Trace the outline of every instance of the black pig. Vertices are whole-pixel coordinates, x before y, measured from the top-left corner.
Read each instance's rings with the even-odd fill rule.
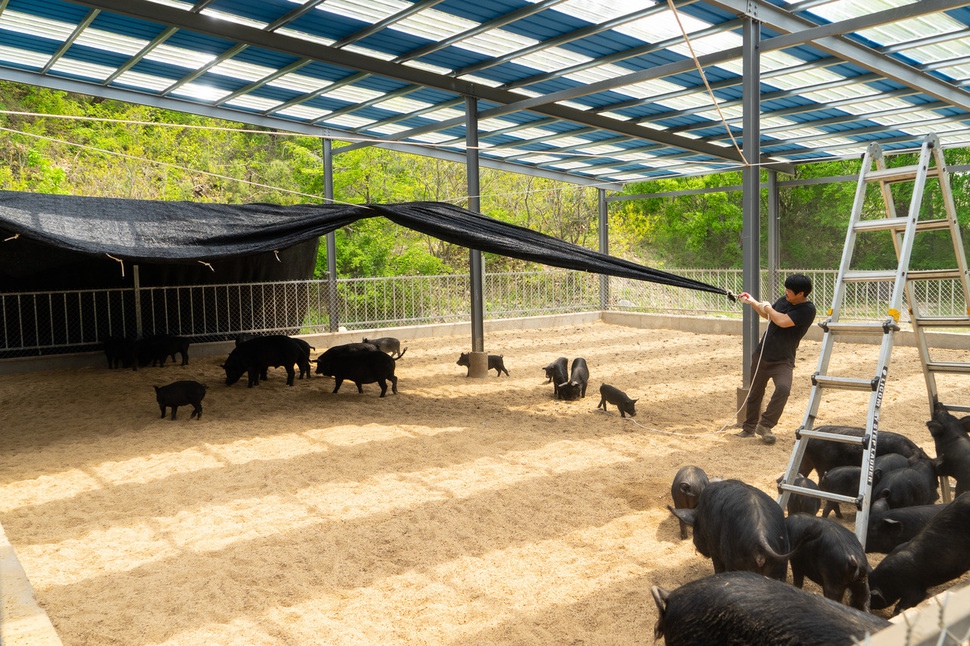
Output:
[[[807,477],[811,475],[813,470],[818,472],[819,476],[837,466],[858,466],[862,464],[863,448],[861,444],[837,442],[815,438],[809,438],[798,472]],[[889,453],[898,453],[908,458],[914,455],[925,456],[924,452],[913,442],[904,436],[893,432],[880,430],[877,437],[876,452],[877,456]],[[858,437],[864,436],[865,429],[860,427],[840,426],[821,426],[814,429],[816,431]]]
[[[712,560],[714,572],[746,570],[784,581],[787,571],[790,545],[783,512],[774,499],[756,488],[737,480],[724,480],[710,483],[701,492],[696,509],[677,509],[667,506],[675,516],[693,526],[693,541],[698,552]]]
[[[636,417],[635,404],[639,399],[631,399],[623,392],[613,386],[606,384],[602,384],[600,388],[601,400],[597,407],[607,411],[606,403],[615,404],[621,413],[621,418],[625,418],[627,413],[632,417]]]
[[[374,345],[380,350],[391,355],[395,359],[400,359],[403,355],[407,348],[402,351],[399,339],[392,337],[383,337],[373,339],[363,338],[363,343],[369,343]]]
[[[709,479],[705,471],[699,467],[689,465],[680,468],[676,474],[671,485],[671,495],[675,509],[696,509],[700,494],[709,483]],[[688,534],[687,529],[688,523],[678,517],[681,539],[686,539]]]
[[[793,494],[789,496],[787,507],[787,512],[789,516],[798,513],[808,514],[812,516],[816,516],[821,506],[820,499],[807,495]],[[812,480],[798,473],[792,484],[796,486],[808,489],[819,490],[818,485]]]
[[[881,511],[872,509],[869,518],[866,543],[866,552],[888,553],[898,546],[908,541],[918,534],[946,505],[932,504],[898,508]]]
[[[585,397],[588,383],[589,374],[587,364],[583,357],[574,358],[571,368],[570,378],[568,382],[559,384],[559,394],[561,399],[568,400],[577,400]]]
[[[370,343],[349,343],[340,345],[333,346],[320,355],[316,360],[316,373],[328,376],[334,376],[334,364],[338,356],[361,352],[365,353],[374,352],[381,352],[376,346]]]
[[[197,418],[201,421],[202,407],[201,402],[205,395],[207,386],[196,381],[188,380],[181,380],[161,387],[154,386],[157,401],[161,411],[161,418],[165,417],[167,407],[171,407],[171,419],[175,421],[178,406],[193,405],[193,411],[189,418]]]
[[[806,577],[822,586],[825,597],[841,603],[847,590],[849,594],[848,605],[859,610],[868,612],[870,595],[867,577],[871,569],[863,547],[854,533],[836,521],[803,514],[789,515],[786,521],[790,542],[800,544],[790,558],[794,586],[801,588]],[[801,542],[802,537],[808,532],[819,534],[817,538]]]
[[[244,372],[248,374],[248,387],[259,386],[260,376],[264,374],[268,367],[283,367],[287,373],[287,385],[292,386],[295,376],[294,365],[299,365],[301,373],[309,374],[309,366],[308,355],[302,344],[284,335],[274,335],[270,336],[261,336],[241,344],[233,349],[226,361],[222,366],[226,373],[226,385],[231,385],[238,381]]]
[[[827,492],[849,496],[858,496],[861,476],[861,466],[838,466],[824,472],[819,482],[819,489]],[[843,518],[838,502],[832,501],[826,501],[822,513],[822,518],[827,518],[830,512],[834,511],[837,518]]]
[[[956,480],[956,495],[970,490],[970,438],[963,429],[963,423],[948,412],[942,404],[936,403],[934,407],[933,418],[926,424],[935,442],[936,454],[940,460],[939,475],[944,476],[953,476]]]
[[[881,510],[930,504],[939,499],[937,472],[935,460],[914,458],[909,468],[892,470],[881,477],[878,484],[872,487],[872,509]]]
[[[487,370],[495,369],[497,372],[497,376],[501,376],[503,371],[509,377],[509,373],[504,365],[503,355],[493,355],[489,354],[487,357]],[[456,364],[470,369],[469,358],[469,353],[461,353],[459,358],[456,363]]]
[[[169,355],[174,363],[176,353],[181,354],[181,365],[188,365],[188,350],[190,343],[189,339],[168,334],[146,336],[140,343],[139,352],[141,365],[164,366]]]
[[[560,357],[553,362],[543,368],[547,379],[546,383],[552,382],[554,387],[554,397],[560,399],[559,384],[568,381],[568,359],[565,357]]]
[[[351,352],[334,355],[331,360],[330,369],[335,380],[334,394],[338,392],[344,380],[352,381],[357,387],[359,393],[363,393],[362,385],[366,383],[378,383],[381,389],[380,397],[385,397],[387,389],[387,381],[391,381],[392,393],[397,394],[398,390],[397,386],[398,380],[394,373],[396,362],[390,355],[376,349],[370,352]]]
[[[946,583],[962,575],[970,569],[970,492],[965,492],[944,507],[915,537],[892,550],[874,569],[870,575],[871,607],[876,610],[884,608],[899,600],[893,611],[894,615],[923,601],[929,588]]]
[[[866,635],[875,633],[891,625],[886,619],[862,612],[784,583],[747,572],[724,572],[692,581],[670,592],[655,586],[651,590],[659,611],[659,618],[655,627],[655,638],[665,637],[666,646],[687,646],[723,644],[781,644],[809,646],[848,646],[862,641]]]
[[[112,369],[120,367],[128,368],[129,367],[137,371],[138,365],[138,357],[140,341],[133,337],[109,336],[103,341],[103,345],[109,368]]]

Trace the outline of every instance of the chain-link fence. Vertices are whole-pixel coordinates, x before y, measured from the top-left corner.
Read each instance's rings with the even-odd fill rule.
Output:
[[[0,322],[3,334],[0,358],[96,350],[107,337],[135,338],[162,333],[188,337],[194,342],[231,340],[239,333],[315,334],[335,331],[340,327],[351,330],[466,321],[470,319],[471,284],[467,274],[381,278],[286,282],[0,294]],[[618,278],[603,281],[595,274],[560,270],[533,272],[493,273],[482,276],[485,319],[534,316],[609,309],[701,316],[741,317],[741,308],[722,295]],[[915,282],[920,310],[930,315],[965,315],[966,305],[959,280]],[[848,283],[842,309],[843,318],[886,316],[892,283]],[[742,270],[706,270],[684,269],[669,271],[737,293],[742,291]],[[786,270],[782,276],[799,271],[812,277],[814,288],[812,298],[822,313],[828,308],[834,292],[836,275],[834,270]],[[768,272],[762,274],[761,298],[776,298],[783,286],[767,287]]]

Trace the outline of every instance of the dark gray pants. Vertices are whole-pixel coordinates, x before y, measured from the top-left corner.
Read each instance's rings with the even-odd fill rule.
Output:
[[[752,360],[751,368],[752,378],[747,399],[745,420],[742,427],[745,431],[754,432],[759,423],[766,428],[771,429],[776,425],[783,412],[791,391],[793,376],[793,366],[786,361],[768,362],[763,361],[758,365],[759,354],[755,354]],[[763,414],[761,412],[761,406],[769,380],[773,381],[774,387],[772,395]]]

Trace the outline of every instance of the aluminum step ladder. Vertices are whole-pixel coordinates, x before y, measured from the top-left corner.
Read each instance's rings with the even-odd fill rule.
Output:
[[[856,505],[855,533],[864,547],[866,542],[881,405],[888,375],[895,334],[899,329],[900,314],[905,296],[919,348],[930,404],[930,414],[939,395],[934,374],[941,372],[970,373],[970,364],[932,361],[924,330],[929,327],[970,327],[970,313],[960,317],[928,316],[919,311],[915,284],[920,281],[961,279],[965,303],[970,304],[966,261],[942,149],[935,134],[924,137],[917,165],[889,168],[877,143],[870,144],[863,159],[832,303],[827,319],[818,323],[824,332],[817,369],[813,376],[807,411],[799,428],[790,461],[779,486],[779,503],[784,509],[791,494]],[[795,486],[794,482],[810,439],[858,444],[863,448],[858,496],[854,497]],[[813,430],[824,392],[831,389],[858,390],[870,394],[864,434],[860,437]],[[829,376],[829,370],[835,341],[846,341],[847,336],[880,334],[882,340],[874,373],[859,378]],[[847,284],[861,282],[891,286],[892,291],[885,316],[878,319],[841,322],[842,308]],[[910,271],[909,266],[917,232],[949,230],[958,267],[952,270]],[[897,269],[882,271],[855,270],[850,268],[859,232],[888,231],[892,234],[897,260]],[[919,220],[926,179],[938,179],[946,210],[944,219]],[[867,187],[878,182],[887,217],[862,219]],[[891,185],[905,182],[912,182],[912,195],[908,213],[903,217],[896,214]],[[947,405],[952,410],[970,410],[953,405]]]

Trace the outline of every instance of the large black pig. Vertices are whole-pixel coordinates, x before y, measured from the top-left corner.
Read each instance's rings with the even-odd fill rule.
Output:
[[[964,429],[963,423],[947,411],[942,404],[936,403],[934,407],[933,418],[926,424],[935,442],[936,454],[940,461],[938,471],[940,476],[953,476],[956,480],[956,495],[970,490],[970,439]]]
[[[659,611],[659,618],[655,627],[655,638],[664,637],[666,646],[689,646],[723,644],[781,644],[809,646],[848,646],[862,641],[867,634],[873,634],[891,625],[886,619],[862,612],[784,583],[747,572],[723,572],[692,581],[670,592],[655,586],[651,590]]]
[[[331,377],[334,375],[336,358],[343,355],[358,353],[363,353],[380,352],[380,349],[375,345],[371,343],[349,343],[333,346],[325,351],[315,360],[316,364],[316,373]]]
[[[226,373],[226,385],[231,385],[237,382],[245,371],[248,375],[248,387],[259,386],[260,376],[265,373],[268,367],[283,367],[287,373],[287,385],[292,386],[296,374],[293,365],[298,365],[301,372],[309,375],[309,364],[307,352],[299,342],[284,335],[260,336],[234,348],[222,366]]]
[[[877,485],[872,486],[872,510],[881,510],[930,504],[939,499],[938,483],[936,461],[925,458],[911,458],[911,467],[892,470],[881,477]]]
[[[167,359],[170,356],[174,364],[176,354],[181,354],[181,365],[188,365],[188,350],[190,343],[189,339],[168,334],[159,335],[146,335],[139,345],[139,358],[141,365],[164,366]]]
[[[693,509],[697,507],[699,496],[709,483],[709,479],[705,471],[699,467],[688,465],[680,468],[674,477],[671,487],[671,495],[675,509]],[[681,539],[686,539],[688,535],[688,523],[678,517]]]
[[[780,580],[786,579],[790,544],[783,511],[773,499],[759,489],[737,480],[725,480],[709,483],[700,495],[696,509],[677,509],[667,506],[675,516],[693,526],[693,540],[696,548],[703,556],[711,558],[715,572],[747,570]]]
[[[820,476],[836,466],[858,466],[862,465],[863,448],[861,444],[837,442],[815,438],[809,438],[798,472],[809,477],[814,469]],[[893,432],[879,430],[875,449],[877,456],[889,453],[898,453],[908,458],[914,455],[926,455],[916,444],[904,436]],[[860,427],[830,425],[817,427],[815,431],[852,436],[861,438],[865,433],[865,429]]]
[[[873,570],[869,577],[871,596],[871,607],[878,610],[887,607],[898,600],[893,611],[894,615],[925,600],[929,588],[946,583],[962,575],[970,569],[970,492],[965,492],[944,507],[915,537],[892,550]]]
[[[201,402],[205,395],[207,386],[196,381],[188,380],[182,380],[160,387],[155,385],[156,399],[161,411],[161,417],[165,418],[167,406],[171,408],[171,419],[175,421],[178,406],[193,405],[193,410],[190,419],[197,418],[201,421],[202,407]]]
[[[870,510],[865,548],[867,552],[888,553],[898,546],[908,541],[918,534],[946,505],[932,504],[885,510]]]
[[[504,364],[504,356],[489,354],[487,357],[487,371],[495,369],[497,373],[496,376],[500,376],[503,372],[509,377],[509,373]],[[470,364],[469,353],[460,353],[459,359],[456,362],[456,364],[470,369]]]
[[[372,352],[347,352],[340,354],[334,354],[329,361],[329,368],[335,380],[334,394],[338,392],[344,380],[352,381],[357,387],[359,393],[363,393],[363,383],[378,383],[381,390],[380,397],[385,397],[387,390],[387,381],[391,381],[391,389],[394,394],[398,393],[397,384],[398,380],[395,373],[396,360],[379,349]]]
[[[573,360],[569,381],[558,385],[560,399],[569,400],[577,400],[585,397],[588,383],[589,376],[588,365],[583,357],[578,357]]]
[[[822,586],[824,597],[842,603],[846,590],[849,594],[848,605],[859,610],[868,612],[870,595],[867,578],[871,568],[861,543],[854,533],[836,521],[803,514],[789,515],[786,521],[790,541],[799,545],[790,558],[794,586],[801,588],[806,577]],[[804,541],[802,537],[809,533],[818,534],[816,538]]]

